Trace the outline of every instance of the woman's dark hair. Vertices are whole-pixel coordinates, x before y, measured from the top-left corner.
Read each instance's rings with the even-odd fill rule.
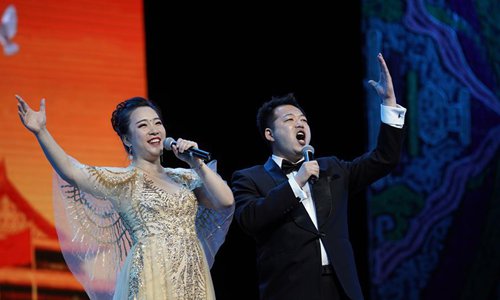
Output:
[[[136,108],[141,107],[149,107],[153,109],[158,115],[163,123],[163,121],[160,109],[150,100],[146,99],[142,97],[134,97],[126,100],[118,104],[112,114],[111,121],[113,128],[118,135],[121,139],[128,134],[130,121],[130,115]],[[129,147],[124,144],[125,150],[129,153]]]
[[[265,129],[270,128],[274,119],[274,109],[279,106],[284,105],[292,105],[296,107],[305,115],[306,115],[304,111],[298,103],[293,93],[289,93],[289,94],[282,96],[277,97],[273,96],[270,100],[266,102],[258,109],[257,116],[257,127],[261,136],[265,139]]]

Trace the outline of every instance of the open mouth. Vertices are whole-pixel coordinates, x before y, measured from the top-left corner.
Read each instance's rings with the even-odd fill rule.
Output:
[[[299,142],[300,142],[304,143],[305,141],[305,137],[306,139],[305,133],[303,131],[299,131],[298,133],[297,131],[296,138]]]

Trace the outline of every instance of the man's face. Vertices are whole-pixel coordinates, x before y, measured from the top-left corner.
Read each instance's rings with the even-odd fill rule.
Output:
[[[292,161],[296,161],[302,157],[302,148],[310,142],[311,136],[310,128],[308,124],[307,119],[300,109],[292,105],[287,104],[279,106],[274,109],[274,120],[271,127],[266,129],[266,138],[272,143],[273,154],[280,156]]]

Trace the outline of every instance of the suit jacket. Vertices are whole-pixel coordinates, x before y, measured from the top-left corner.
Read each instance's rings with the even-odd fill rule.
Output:
[[[376,148],[352,161],[343,161],[334,156],[317,158],[320,167],[319,180],[311,187],[317,215],[318,229],[316,229],[304,207],[295,196],[288,182],[288,178],[271,158],[264,164],[237,171],[232,176],[232,189],[236,200],[235,218],[243,231],[253,236],[256,242],[259,289],[261,299],[320,299],[321,258],[319,239],[321,239],[341,285],[348,296],[352,299],[363,299],[351,244],[349,240],[347,214],[349,193],[366,187],[373,182],[388,174],[399,162],[403,138],[403,130],[382,123]]]

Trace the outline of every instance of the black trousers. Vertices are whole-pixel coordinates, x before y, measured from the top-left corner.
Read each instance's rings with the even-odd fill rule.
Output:
[[[349,300],[342,287],[334,271],[332,266],[328,265],[329,266],[323,266],[323,269],[321,277],[321,300]]]

